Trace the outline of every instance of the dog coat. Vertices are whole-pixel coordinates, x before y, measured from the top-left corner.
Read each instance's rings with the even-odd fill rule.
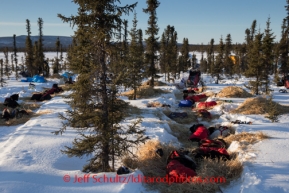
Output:
[[[216,159],[214,158],[221,159],[226,159],[230,160],[230,156],[226,149],[225,148],[211,147],[199,147],[197,150],[198,153],[195,156],[196,159],[201,158],[207,158]]]
[[[194,131],[189,138],[190,140],[195,141],[200,141],[200,140],[208,138],[209,134],[209,132],[206,127],[202,126],[204,125],[199,125],[201,126],[198,126],[196,130],[195,129],[195,133]]]
[[[204,109],[212,107],[216,105],[217,105],[216,101],[211,101],[207,102],[201,102],[197,104],[197,108],[200,109]]]
[[[174,182],[179,183],[183,183],[180,179],[186,179],[189,177],[193,177],[197,175],[195,171],[196,165],[194,161],[190,158],[189,158],[185,155],[184,155],[177,151],[172,151],[169,156],[167,160],[167,162],[166,173],[167,173],[169,178],[174,178]]]

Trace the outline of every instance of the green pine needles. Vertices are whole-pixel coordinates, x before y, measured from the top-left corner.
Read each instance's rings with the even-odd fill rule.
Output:
[[[64,22],[68,22],[78,26],[73,38],[74,40],[73,46],[69,48],[69,62],[66,67],[78,75],[77,81],[71,85],[72,92],[69,97],[69,102],[71,109],[67,111],[65,115],[60,115],[60,118],[64,120],[62,129],[53,133],[61,134],[65,131],[67,127],[72,127],[78,131],[79,135],[76,137],[71,146],[67,146],[61,151],[69,156],[84,157],[82,156],[89,156],[88,164],[84,166],[83,172],[104,172],[115,171],[115,164],[124,155],[134,153],[130,150],[146,140],[144,131],[139,128],[141,120],[132,121],[130,126],[125,127],[120,124],[125,118],[128,105],[118,97],[118,86],[123,83],[123,71],[118,73],[113,73],[109,61],[113,61],[114,66],[125,64],[128,57],[123,57],[119,60],[115,60],[118,56],[116,50],[119,43],[113,43],[117,34],[119,27],[125,25],[125,21],[121,19],[121,14],[127,14],[133,10],[136,4],[128,5],[121,7],[117,5],[121,1],[112,0],[73,0],[79,7],[77,15],[69,17],[58,15]]]

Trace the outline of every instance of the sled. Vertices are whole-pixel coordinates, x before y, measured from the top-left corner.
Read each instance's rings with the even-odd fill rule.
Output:
[[[200,82],[201,72],[198,70],[190,70],[190,73],[188,78],[186,82],[186,87],[197,88],[198,83]]]

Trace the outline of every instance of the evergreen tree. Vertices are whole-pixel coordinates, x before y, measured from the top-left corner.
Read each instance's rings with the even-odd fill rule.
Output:
[[[9,61],[8,56],[9,54],[8,47],[5,47],[3,51],[5,60],[4,64],[5,66],[5,75],[7,76],[8,80],[11,78],[9,77],[11,73],[10,74]]]
[[[245,31],[246,37],[245,35],[245,39],[247,46],[249,44],[251,40],[250,37],[250,30],[247,28]]]
[[[262,46],[262,42],[263,34],[259,32],[259,33],[255,35],[255,38],[252,43],[252,47],[248,53],[248,68],[246,72],[246,76],[256,78],[255,80],[250,82],[250,86],[251,86],[253,92],[257,95],[259,94],[260,87],[262,84],[261,82],[262,80],[264,64],[263,57],[261,52]]]
[[[117,31],[116,35],[116,39],[115,44],[113,51],[114,52],[110,58],[110,69],[113,74],[118,74],[118,75],[122,74],[122,75],[126,73],[126,65],[128,54],[128,46],[127,35],[128,37],[127,29],[128,23],[127,25],[127,20],[124,20],[122,24],[122,22],[117,24],[116,31]],[[127,82],[124,82],[125,86],[127,86]],[[124,31],[122,34],[122,29],[124,29]]]
[[[161,70],[165,73],[167,74],[165,78],[167,77],[166,81],[170,79],[170,73],[172,73],[174,77],[175,78],[176,78],[176,74],[179,73],[180,70],[177,64],[178,57],[177,38],[177,33],[175,30],[174,26],[171,26],[169,24],[162,35],[160,49],[160,59],[159,57],[160,62]]]
[[[167,52],[167,42],[166,40],[165,33],[164,31],[161,37],[160,45],[159,56],[159,61],[161,73],[164,73],[165,75],[165,82],[167,79],[167,72],[168,74],[167,67],[167,56],[166,58]]]
[[[21,71],[24,72],[25,70],[25,62],[23,56],[21,58]],[[24,54],[25,56],[25,53]]]
[[[16,36],[14,33],[13,38],[13,51],[14,55],[15,69],[15,77],[17,81],[19,77],[18,74],[18,68],[17,64],[18,66],[18,61],[17,57],[18,57],[17,53],[16,40]]]
[[[224,58],[226,57],[225,52],[225,45],[224,45],[222,37],[221,36],[220,41],[218,47],[218,55],[216,56],[216,60],[215,64],[213,68],[212,75],[217,77],[216,84],[218,84],[220,77],[221,72],[222,74],[222,70],[224,66],[224,60],[225,60]]]
[[[201,51],[200,67],[201,72],[207,73],[207,68],[208,70],[207,63],[207,62],[205,58],[204,57],[204,50],[203,46],[204,48],[203,44],[201,44],[201,48],[200,53]]]
[[[139,48],[141,53],[144,53],[143,36],[143,33],[141,29],[138,29],[138,42]],[[142,59],[142,63],[143,65],[143,61]]]
[[[274,77],[274,82],[277,84],[280,80],[280,79],[278,71],[279,55],[280,52],[279,48],[279,44],[277,41],[274,45],[273,51],[274,59],[273,69]]]
[[[193,53],[192,56],[192,60],[191,58],[192,64],[192,68],[195,69],[197,68],[197,59],[196,54]]]
[[[287,24],[288,27],[289,25],[289,0],[286,0],[287,5],[285,5],[285,7],[287,14],[286,18]]]
[[[176,75],[180,73],[180,69],[178,65],[178,58],[179,52],[177,42],[177,33],[174,29],[172,32],[172,37],[170,42],[172,49],[172,53],[170,58],[172,62],[171,70],[173,74],[175,80],[177,78]]]
[[[186,71],[190,66],[189,55],[189,43],[188,38],[183,38],[183,44],[181,48],[181,54],[184,60],[184,64],[183,68],[181,68],[182,71]]]
[[[272,31],[270,28],[270,19],[269,17],[266,23],[266,27],[262,44],[262,53],[264,64],[263,71],[263,75],[262,77],[265,89],[265,93],[268,94],[269,94],[269,83],[270,83],[269,79],[269,75],[273,73],[273,68],[272,70],[274,59],[274,55],[273,51],[274,47],[274,41],[275,37],[271,31]]]
[[[168,75],[168,79],[170,79],[170,73],[172,73],[174,77],[175,78],[176,78],[177,68],[176,69],[177,59],[177,34],[176,34],[174,26],[172,26],[168,25],[167,28],[166,35],[167,33],[167,48],[166,50],[167,54],[167,59]]]
[[[108,87],[107,79],[109,60],[116,53],[112,51],[115,45],[111,42],[116,34],[117,25],[124,22],[121,19],[122,13],[126,14],[133,10],[136,4],[121,7],[116,4],[120,1],[110,0],[73,0],[79,7],[77,16],[66,17],[62,15],[57,15],[65,22],[71,22],[77,26],[74,37],[76,44],[70,48],[70,52],[69,69],[79,75],[77,80],[71,87],[73,93],[69,96],[71,100],[69,103],[72,109],[67,111],[67,117],[61,116],[66,121],[61,129],[55,134],[64,132],[67,126],[71,126],[76,127],[80,134],[78,138],[74,140],[72,147],[67,147],[63,152],[70,156],[74,156],[81,157],[87,155],[91,156],[89,163],[84,167],[83,171],[88,172],[105,172],[114,170],[115,159],[127,153],[131,153],[130,148],[146,140],[143,135],[143,131],[137,128],[139,121],[133,123],[130,127],[126,128],[122,127],[119,123],[124,119],[124,115],[127,105],[121,100],[117,98],[117,84],[113,84],[123,77],[114,77],[112,84]],[[132,135],[136,136],[134,138],[130,137]],[[77,52],[77,54],[71,54]]]
[[[165,79],[166,81],[169,80],[170,65],[169,60],[169,51],[170,31],[171,28],[169,24],[163,33],[161,38],[160,47],[160,51],[159,49],[160,55],[159,59],[160,63],[160,66],[163,73],[165,73]]]
[[[74,36],[72,36],[72,44],[68,46],[67,52],[66,55],[66,61],[63,69],[66,70],[68,68],[68,64],[72,62],[73,60],[74,53],[73,51],[75,46],[77,46],[77,44],[76,40]]]
[[[35,74],[36,76],[36,74],[39,75],[42,71],[40,64],[40,58],[38,57],[39,51],[38,47],[39,49],[38,41],[35,41],[33,47],[33,71]]]
[[[121,67],[119,71],[118,72],[118,73],[124,70],[126,70],[127,63],[129,55],[128,40],[128,22],[129,21],[125,20],[123,22],[124,29],[122,45],[121,50],[121,60],[122,64],[119,66]],[[122,72],[125,73],[127,72]]]
[[[141,85],[141,81],[143,80],[142,72],[143,64],[143,49],[142,45],[138,44],[140,43],[139,37],[139,31],[137,28],[137,21],[136,14],[134,14],[133,27],[130,32],[131,39],[131,43],[129,47],[128,66],[127,64],[128,73],[126,77],[127,77],[129,86],[134,89],[133,100],[136,100],[137,90],[137,88]]]
[[[11,65],[12,71],[15,71],[14,64],[14,54],[11,54]]]
[[[283,22],[281,28],[281,39],[279,43],[280,59],[281,65],[280,70],[281,68],[282,73],[287,74],[288,72],[288,27],[286,23],[286,19],[283,19]]]
[[[127,30],[128,26],[128,21],[126,20],[125,19],[123,23],[124,27],[123,41],[123,45],[124,49],[123,49],[126,55],[128,52],[128,28]]]
[[[214,56],[214,39],[211,39],[207,53],[207,58],[209,70],[209,73],[212,74],[214,66],[215,59]]]
[[[55,74],[59,73],[59,59],[58,55],[60,50],[60,44],[61,46],[60,41],[58,36],[55,44],[56,48],[56,56],[53,68],[53,74]]]
[[[255,36],[256,30],[257,21],[255,19],[252,23],[250,31],[250,42],[253,41]]]
[[[37,47],[37,51],[36,55],[38,62],[38,72],[39,74],[43,73],[44,76],[48,77],[49,75],[49,71],[47,71],[48,65],[49,64],[45,63],[45,57],[43,47],[43,22],[42,18],[38,18],[38,22],[39,32],[39,38],[37,42],[38,43]],[[45,70],[46,68],[46,72]]]
[[[3,59],[0,59],[0,79],[1,87],[3,87],[6,82],[4,80],[4,76],[3,63]]]
[[[240,75],[239,76],[244,73],[247,68],[245,67],[248,65],[245,65],[247,51],[246,48],[246,43],[242,43],[244,44],[239,45],[237,49],[237,57],[238,55],[237,61],[238,59],[235,71],[236,72]]]
[[[245,34],[246,32],[246,53],[252,52],[250,50],[252,47],[253,41],[255,36],[256,30],[257,21],[255,20],[254,19],[251,25],[251,28],[250,29],[246,29]],[[252,56],[248,54],[244,58],[243,68],[247,70],[248,69],[249,61],[249,60],[253,60],[254,59],[248,57],[255,57],[253,56]]]
[[[228,74],[231,78],[233,74],[233,70],[234,64],[231,58],[232,45],[232,41],[231,36],[232,35],[228,34],[225,41],[226,43],[225,42],[224,52],[225,50],[224,57],[224,66],[226,74]]]
[[[154,87],[154,77],[157,71],[155,64],[155,63],[157,59],[157,51],[159,50],[158,37],[156,37],[158,34],[159,29],[157,25],[156,9],[159,7],[160,3],[158,0],[148,0],[146,1],[147,5],[147,9],[143,9],[144,12],[149,14],[150,15],[148,23],[148,27],[145,31],[147,36],[148,36],[146,40],[145,38],[146,43],[145,62],[148,66],[147,72],[147,76],[151,76],[150,85],[152,87]]]
[[[26,65],[28,73],[32,76],[36,74],[37,74],[37,67],[32,65],[34,64],[33,60],[33,47],[31,37],[30,22],[27,18],[26,20],[26,24],[27,34],[25,45],[26,57],[25,56]]]
[[[61,43],[60,45],[60,56],[59,58],[60,62],[60,66],[62,70],[63,58],[63,48]]]

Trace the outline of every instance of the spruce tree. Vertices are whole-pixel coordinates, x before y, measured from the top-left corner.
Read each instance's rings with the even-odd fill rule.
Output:
[[[254,19],[251,25],[251,28],[250,29],[246,29],[245,33],[246,35],[246,39],[245,37],[246,43],[246,57],[244,57],[244,62],[243,67],[246,71],[248,68],[249,60],[251,60],[253,59],[248,57],[255,57],[248,54],[250,51],[251,53],[250,49],[251,51],[253,41],[255,36],[256,30],[257,21],[255,20]]]
[[[143,135],[143,131],[137,128],[139,121],[126,128],[118,124],[123,120],[127,104],[118,98],[118,91],[116,82],[119,78],[112,79],[113,83],[108,86],[107,79],[109,64],[109,59],[114,57],[113,47],[116,45],[111,42],[116,34],[117,25],[123,22],[121,18],[122,14],[127,14],[135,8],[136,4],[121,7],[116,4],[120,1],[110,0],[73,0],[79,6],[77,15],[69,17],[58,15],[64,22],[70,22],[77,26],[74,36],[75,44],[71,47],[70,52],[69,69],[78,75],[77,81],[71,87],[73,92],[69,95],[71,110],[67,110],[67,117],[62,115],[61,118],[65,120],[63,127],[56,134],[64,132],[67,126],[75,127],[80,134],[74,141],[72,147],[67,147],[63,152],[70,156],[74,156],[81,157],[86,155],[91,157],[88,164],[84,167],[83,171],[88,172],[105,172],[114,170],[114,164],[117,158],[128,153],[132,153],[130,148],[146,140]],[[72,53],[77,52],[77,55]],[[129,138],[131,135],[135,136]]]
[[[172,32],[172,38],[170,42],[172,49],[171,59],[172,63],[171,71],[172,71],[174,78],[174,79],[178,78],[175,76],[180,73],[180,69],[178,65],[178,59],[179,51],[177,42],[178,36],[177,38],[177,33],[174,29]]]
[[[167,69],[167,57],[166,59],[167,50],[166,52],[167,46],[167,42],[165,36],[165,34],[164,31],[161,37],[160,43],[159,56],[159,61],[161,73],[164,73],[165,75],[165,82],[167,79],[167,72],[168,74]]]
[[[183,38],[183,42],[180,50],[181,55],[178,58],[178,73],[180,73],[180,71],[187,71],[190,65],[189,56],[189,45],[188,38]]]
[[[37,67],[33,66],[34,62],[33,61],[33,47],[31,37],[30,21],[27,19],[26,18],[26,23],[27,35],[25,45],[25,50],[26,56],[25,58],[27,70],[31,77],[32,76],[36,74],[37,74]]]
[[[59,73],[59,59],[58,55],[60,50],[60,44],[61,46],[60,41],[58,36],[57,39],[55,43],[56,49],[56,56],[55,61],[53,67],[53,74],[55,74]]]
[[[8,56],[9,54],[8,47],[5,47],[3,51],[5,60],[4,64],[5,66],[5,71],[4,69],[5,73],[6,77],[7,75],[8,80],[11,78],[9,77],[11,73],[10,74],[9,61]]]
[[[113,74],[117,74],[120,75],[120,74],[124,75],[126,72],[126,65],[128,55],[128,51],[127,30],[127,21],[125,20],[122,22],[117,24],[116,31],[115,46],[114,46],[112,51],[114,52],[111,57],[110,60],[110,70]],[[126,81],[125,80],[124,85],[126,89],[127,85]]]
[[[142,79],[143,80],[142,72],[143,66],[143,56],[144,54],[142,45],[138,44],[140,43],[139,38],[139,31],[137,28],[137,23],[136,12],[134,15],[133,23],[133,27],[130,31],[129,33],[131,37],[131,42],[129,48],[128,59],[127,66],[128,72],[126,76],[127,80],[127,86],[130,86],[134,91],[132,99],[136,101],[137,89],[141,84]]]
[[[215,76],[216,76],[217,80],[216,79],[216,84],[220,83],[219,82],[220,76],[222,72],[222,70],[224,67],[224,60],[225,60],[224,58],[226,57],[225,52],[225,45],[224,45],[222,37],[221,36],[220,41],[218,47],[218,55],[216,57],[216,61],[214,66],[212,70],[212,75]]]
[[[214,56],[214,39],[211,39],[211,40],[208,47],[207,56],[208,65],[209,69],[209,73],[212,74],[214,66],[215,59]]]
[[[184,64],[183,68],[181,68],[182,71],[186,71],[190,66],[189,55],[189,42],[188,38],[183,38],[183,43],[181,49],[181,54],[184,60]]]
[[[170,72],[176,79],[176,74],[179,73],[180,69],[178,65],[178,56],[177,37],[177,33],[175,30],[174,26],[171,26],[169,24],[162,35],[160,46],[160,59],[159,57],[161,70],[166,73],[167,80],[171,79],[170,78]]]
[[[224,66],[226,74],[230,76],[228,77],[232,77],[233,73],[233,70],[234,64],[231,58],[232,46],[232,41],[231,36],[232,35],[228,34],[225,41],[224,54]]]
[[[3,63],[3,59],[0,59],[0,84],[2,88],[6,82],[4,80],[4,74]]]
[[[14,71],[15,71],[14,62],[14,54],[11,54],[11,70]]]
[[[265,92],[267,94],[269,94],[269,83],[270,83],[269,79],[269,75],[273,73],[272,67],[273,65],[274,59],[274,55],[273,51],[274,47],[274,41],[275,37],[271,31],[272,31],[270,28],[270,19],[269,17],[266,23],[266,27],[262,44],[262,54],[264,63],[263,72],[263,76],[262,76]]]
[[[168,54],[169,47],[170,29],[170,28],[169,24],[163,33],[161,39],[159,50],[160,53],[159,60],[160,65],[161,69],[161,73],[162,71],[165,75],[165,80],[168,81],[169,79],[169,71],[170,73],[169,64],[169,52]]]
[[[13,51],[14,55],[15,69],[15,77],[17,81],[19,77],[18,74],[18,58],[16,57],[18,57],[17,53],[16,40],[16,36],[14,33],[13,38]]]
[[[249,35],[250,39],[250,42],[253,41],[255,36],[256,32],[257,21],[255,20],[254,19],[251,25],[250,32],[250,37]]]
[[[154,77],[157,71],[155,64],[158,58],[156,54],[159,49],[159,46],[158,41],[159,37],[156,37],[158,34],[159,29],[157,25],[156,9],[159,7],[160,3],[158,0],[148,0],[146,1],[147,5],[147,9],[143,9],[144,12],[149,14],[150,16],[148,22],[148,26],[147,30],[145,30],[146,35],[148,36],[146,40],[145,38],[146,43],[145,62],[148,66],[147,70],[146,70],[148,78],[150,76],[151,76],[150,85],[152,87],[154,87]]]
[[[239,45],[237,49],[237,61],[238,59],[237,64],[239,65],[236,65],[235,72],[239,74],[239,77],[245,72],[246,68],[246,63],[245,65],[246,59],[246,53],[247,55],[246,47],[246,43],[242,43],[244,44]]]
[[[274,60],[273,68],[274,78],[274,82],[277,84],[280,80],[279,74],[278,71],[279,55],[280,50],[279,49],[279,42],[275,42],[273,50]]]
[[[283,74],[287,74],[288,72],[288,27],[286,21],[286,19],[283,19],[282,25],[281,28],[281,38],[279,44],[280,57],[281,67],[280,67]]]
[[[254,94],[258,95],[260,90],[260,86],[263,84],[261,82],[262,80],[264,68],[264,57],[263,59],[261,48],[262,50],[262,42],[263,34],[259,32],[255,36],[255,38],[252,43],[252,47],[248,53],[248,68],[245,74],[246,74],[247,77],[253,77],[256,79],[255,80],[250,82],[250,85]]]
[[[21,56],[21,71],[24,72],[25,70],[25,62],[23,56]],[[25,52],[24,55],[25,57]]]
[[[59,56],[60,63],[60,67],[62,71],[63,57],[63,48],[61,43],[60,45],[60,58]]]
[[[35,41],[33,47],[33,71],[34,73],[32,74],[36,75],[40,75],[42,71],[40,63],[40,58],[38,56],[39,52],[38,47],[39,49],[38,41]]]
[[[289,0],[286,0],[287,5],[285,5],[285,7],[287,14],[286,18],[287,24],[288,27],[289,25]],[[287,33],[289,33],[288,31]]]
[[[139,48],[141,53],[144,53],[143,36],[143,34],[142,29],[138,29],[138,42]],[[143,65],[143,61],[142,59],[142,63]]]
[[[49,76],[49,71],[44,71],[47,70],[47,65],[49,65],[45,63],[45,57],[43,47],[43,22],[42,18],[38,18],[38,21],[37,21],[39,29],[39,38],[37,42],[37,51],[36,55],[38,62],[37,62],[38,64],[39,74],[43,73],[44,76],[47,77]]]
[[[208,69],[207,65],[207,61],[204,57],[204,51],[205,53],[204,48],[203,44],[202,43],[200,49],[201,55],[200,64],[200,68],[201,72],[207,73],[207,69]]]
[[[192,60],[191,58],[192,62],[192,66],[194,70],[195,69],[197,68],[197,59],[196,54],[193,53],[192,56]]]

